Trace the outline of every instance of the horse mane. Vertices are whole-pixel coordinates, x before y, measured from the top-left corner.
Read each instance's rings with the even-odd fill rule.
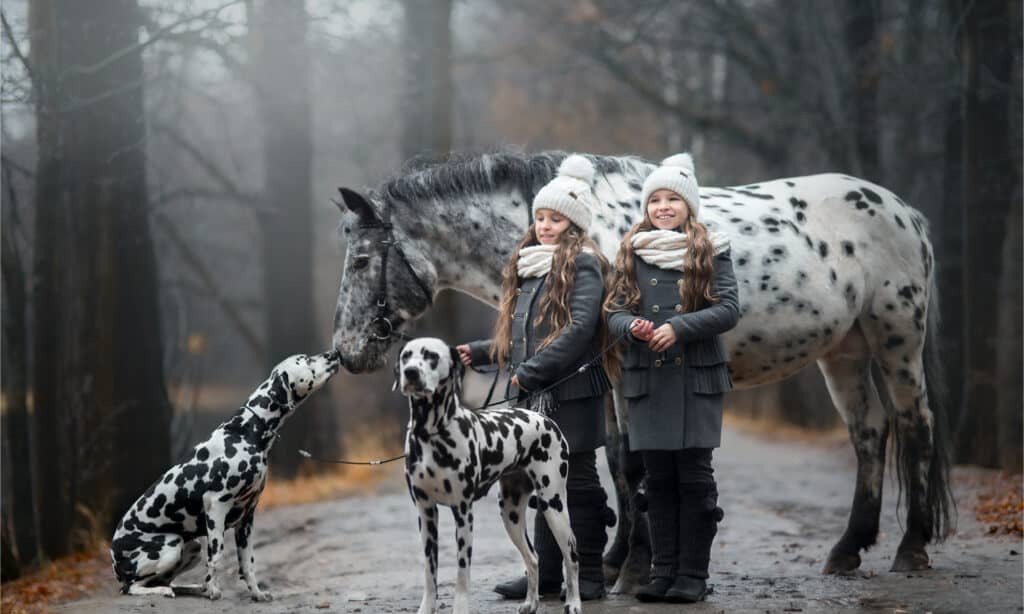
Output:
[[[502,189],[517,189],[527,203],[531,202],[537,190],[553,178],[560,163],[570,153],[559,150],[550,150],[532,154],[508,150],[481,154],[453,154],[444,160],[414,159],[406,165],[402,173],[385,181],[373,194],[379,198],[410,203],[435,199],[449,199],[487,194]],[[614,173],[635,175],[641,182],[651,163],[637,157],[627,156],[602,156],[586,155],[594,164],[598,175]]]

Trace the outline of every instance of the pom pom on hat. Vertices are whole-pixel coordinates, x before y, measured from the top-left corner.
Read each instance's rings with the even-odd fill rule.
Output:
[[[576,153],[565,158],[558,168],[558,175],[572,177],[580,180],[588,184],[588,186],[592,185],[594,180],[595,170],[593,165],[588,159]]]
[[[700,206],[699,187],[696,176],[694,162],[690,153],[680,153],[665,158],[659,167],[653,170],[644,181],[642,189],[641,203],[645,210],[650,195],[661,189],[668,189],[680,195],[687,203],[694,217],[698,217]]]
[[[533,201],[533,211],[544,208],[559,212],[585,231],[589,231],[593,210],[599,206],[592,190],[595,174],[595,167],[585,156],[574,154],[567,157],[561,162],[556,176],[538,191]]]

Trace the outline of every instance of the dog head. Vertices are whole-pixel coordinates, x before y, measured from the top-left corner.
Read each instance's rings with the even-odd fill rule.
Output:
[[[409,342],[402,348],[395,366],[395,386],[406,396],[414,398],[431,396],[438,392],[452,392],[457,395],[461,387],[463,368],[456,350],[438,338],[418,338]]]
[[[286,415],[300,404],[314,392],[321,388],[340,368],[340,357],[336,350],[319,354],[309,355],[301,354],[290,356],[276,365],[267,379],[253,394],[249,400],[250,407],[257,407],[274,413]]]

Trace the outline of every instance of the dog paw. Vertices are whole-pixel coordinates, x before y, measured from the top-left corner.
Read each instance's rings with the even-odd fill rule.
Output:
[[[251,596],[252,601],[257,602],[269,602],[274,600],[273,595],[266,591],[255,590],[257,591],[252,591]]]
[[[519,614],[536,614],[538,607],[537,602],[528,602],[521,603],[516,612]]]
[[[222,597],[222,592],[220,588],[216,586],[211,585],[207,585],[204,589],[204,596],[211,600],[218,600]]]
[[[169,587],[159,587],[160,589],[157,594],[159,594],[167,598],[175,598],[175,593],[173,589]]]

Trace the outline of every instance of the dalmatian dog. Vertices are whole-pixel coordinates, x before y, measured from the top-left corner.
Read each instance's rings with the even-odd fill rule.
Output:
[[[418,338],[405,345],[395,366],[396,384],[409,399],[410,417],[405,447],[407,487],[419,513],[419,527],[425,559],[425,588],[418,614],[437,613],[438,504],[450,507],[456,526],[458,569],[453,614],[469,613],[470,568],[472,553],[473,502],[484,496],[495,483],[500,483],[499,505],[505,530],[523,557],[528,577],[527,599],[518,607],[519,614],[536,613],[538,606],[538,570],[536,553],[526,534],[526,511],[531,491],[535,492],[538,513],[543,513],[564,555],[566,586],[565,614],[578,614],[581,610],[578,582],[578,557],[566,507],[566,483],[569,449],[555,422],[537,412],[514,408],[472,411],[462,406],[459,398],[463,368],[455,349],[437,338]]]
[[[233,417],[219,426],[208,439],[196,445],[189,459],[170,468],[134,503],[117,525],[111,544],[113,570],[125,594],[174,597],[176,593],[198,595],[217,600],[222,595],[217,578],[225,547],[225,531],[233,527],[238,558],[240,579],[245,582],[253,601],[269,601],[273,597],[257,585],[252,535],[254,513],[267,476],[268,455],[282,424],[304,400],[324,385],[340,368],[340,358],[334,350],[323,354],[291,356],[278,364]],[[199,563],[205,536],[207,571],[203,585],[170,586],[173,579]]]

